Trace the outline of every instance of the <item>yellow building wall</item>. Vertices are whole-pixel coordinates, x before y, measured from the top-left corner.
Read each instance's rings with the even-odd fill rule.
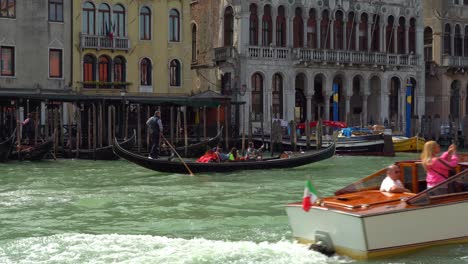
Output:
[[[82,30],[82,7],[86,1],[73,1],[73,86],[76,91],[86,94],[99,94],[120,95],[121,89],[96,89],[82,88],[83,74],[83,59],[86,54],[93,54],[98,58],[102,55],[107,55],[113,59],[119,55],[126,59],[126,81],[130,83],[127,87],[126,93],[130,95],[146,95],[150,96],[167,95],[190,95],[192,89],[191,70],[191,40],[190,17],[190,5],[188,1],[181,0],[157,1],[148,0],[88,1],[95,5],[96,15],[100,4],[105,3],[112,7],[117,4],[123,5],[125,9],[126,34],[130,41],[130,47],[128,51],[101,49],[80,49],[80,34]],[[140,93],[140,60],[145,57],[150,59],[152,63],[152,93]],[[151,40],[140,40],[139,36],[140,26],[140,10],[144,5],[151,9]],[[169,42],[169,11],[174,8],[180,13],[180,42]],[[181,87],[169,87],[169,64],[172,59],[178,59],[181,65]]]

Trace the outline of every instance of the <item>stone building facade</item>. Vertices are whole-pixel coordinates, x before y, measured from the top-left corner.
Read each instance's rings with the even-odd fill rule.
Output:
[[[424,6],[424,57],[426,64],[426,102],[427,116],[433,118],[440,119],[440,125],[443,127],[451,127],[462,130],[465,122],[463,120],[467,113],[468,103],[467,99],[468,85],[468,75],[466,74],[468,70],[468,1],[456,0],[442,1],[444,0],[433,1],[425,0],[423,4]]]
[[[113,1],[95,1],[82,0],[74,1],[73,12],[75,19],[73,26],[73,82],[75,89],[81,93],[90,94],[119,95],[122,94],[155,96],[162,95],[190,95],[192,85],[190,68],[191,58],[190,4],[185,1]]]
[[[0,79],[0,99],[2,106],[11,105],[20,110],[18,118],[22,120],[28,112],[34,112],[37,108],[44,114],[44,102],[38,99],[48,95],[60,95],[70,90],[71,82],[71,68],[67,66],[71,64],[71,11],[71,1],[55,0],[48,1],[44,0],[36,1],[0,0],[0,62],[1,66]],[[5,112],[2,110],[2,121]]]
[[[246,102],[246,109],[240,112],[242,125],[246,127],[250,116],[256,127],[262,122],[268,131],[271,118],[300,121],[315,120],[320,116],[330,120],[334,117],[351,125],[383,124],[387,122],[394,130],[404,131],[407,120],[406,113],[408,108],[412,116],[420,117],[425,114],[425,83],[423,62],[423,21],[421,1],[388,0],[372,1],[346,0],[294,1],[279,0],[275,1],[244,1],[224,0],[218,5],[220,32],[215,44],[214,59],[219,68],[222,92],[233,95],[233,100]],[[411,87],[410,94],[406,95],[407,87]],[[409,96],[411,104],[406,104]]]

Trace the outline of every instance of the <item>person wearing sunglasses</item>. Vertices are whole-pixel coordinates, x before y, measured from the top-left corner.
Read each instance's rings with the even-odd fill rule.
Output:
[[[411,191],[404,187],[404,186],[400,180],[400,177],[401,171],[398,165],[390,165],[387,169],[387,174],[386,178],[382,181],[380,188],[380,191],[385,192],[396,193],[411,192]]]

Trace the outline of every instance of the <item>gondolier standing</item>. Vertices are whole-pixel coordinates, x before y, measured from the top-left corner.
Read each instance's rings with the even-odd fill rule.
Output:
[[[163,128],[161,118],[161,114],[159,110],[155,111],[154,115],[147,120],[146,124],[150,130],[151,136],[151,141],[152,145],[149,156],[148,158],[152,159],[156,159],[159,158],[159,147],[161,136],[162,131],[163,133]]]

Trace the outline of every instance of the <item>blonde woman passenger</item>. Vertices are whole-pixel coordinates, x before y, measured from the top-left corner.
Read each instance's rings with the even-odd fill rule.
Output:
[[[427,173],[426,176],[427,188],[431,188],[440,183],[448,179],[450,170],[454,170],[458,163],[458,158],[456,154],[456,145],[453,144],[449,146],[448,150],[443,153],[439,158],[436,154],[440,153],[440,148],[439,144],[435,141],[427,141],[424,146],[423,151],[421,154],[421,161]]]

